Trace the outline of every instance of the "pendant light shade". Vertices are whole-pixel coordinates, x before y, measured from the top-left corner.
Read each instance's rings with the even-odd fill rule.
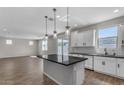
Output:
[[[45,34],[45,39],[48,39],[48,34]]]
[[[46,15],[45,17],[46,29],[45,39],[48,39],[47,28],[47,21],[48,17]]]
[[[56,27],[56,9],[55,8],[53,9],[54,15],[54,29],[53,34],[54,38],[57,38],[57,34]]]
[[[65,33],[68,37],[70,35],[70,31],[69,20],[69,7],[67,7],[67,23],[65,29],[66,27],[66,31]]]
[[[54,31],[54,38],[57,38],[57,33],[58,32]]]

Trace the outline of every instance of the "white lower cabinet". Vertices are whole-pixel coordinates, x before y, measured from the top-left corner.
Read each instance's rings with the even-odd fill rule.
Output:
[[[70,56],[80,57],[84,57],[89,59],[85,60],[85,68],[93,70],[93,56],[89,56],[77,54],[70,54]]]
[[[94,59],[93,56],[80,55],[76,54],[71,54],[71,56],[82,57],[88,58],[85,63],[85,68],[87,68],[98,72],[113,76],[118,77],[122,79],[124,79],[124,59],[122,58],[116,58],[104,57],[94,56]]]
[[[85,68],[92,69],[93,69],[93,56],[85,56],[83,57],[88,58],[85,62]]]
[[[104,68],[103,63],[103,61],[98,59],[95,57],[94,58],[94,70],[96,71],[103,72]]]
[[[116,75],[116,61],[117,63],[116,58],[108,58],[110,59],[106,62],[105,63],[104,72],[112,75]]]
[[[117,76],[118,76],[124,79],[124,59],[117,59]]]
[[[94,57],[94,70],[100,72],[112,75],[116,75],[116,61],[117,63],[116,58],[113,58],[101,57]]]

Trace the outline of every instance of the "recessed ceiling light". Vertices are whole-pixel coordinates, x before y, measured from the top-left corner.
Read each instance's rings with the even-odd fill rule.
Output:
[[[116,9],[112,12],[114,13],[118,13],[119,11],[119,9]]]
[[[7,31],[7,28],[3,28],[3,31]]]
[[[60,18],[60,16],[58,15],[55,17]]]

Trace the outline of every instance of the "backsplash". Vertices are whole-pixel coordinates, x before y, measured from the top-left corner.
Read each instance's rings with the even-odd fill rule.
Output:
[[[95,53],[104,53],[104,49],[102,48],[97,49],[93,47],[73,47],[75,48],[70,48],[70,52],[83,53],[92,53],[90,54]],[[124,55],[124,47],[123,47],[119,49],[107,49],[108,54],[113,54],[114,51],[117,55]]]
[[[83,53],[96,53],[96,51],[94,47],[86,47],[88,48],[84,47],[75,47],[73,48],[72,49],[71,47],[70,52]]]

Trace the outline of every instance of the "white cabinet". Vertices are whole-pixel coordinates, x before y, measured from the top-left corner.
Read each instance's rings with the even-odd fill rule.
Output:
[[[71,47],[88,47],[95,46],[95,31],[91,30],[87,31],[82,31],[78,32],[76,31],[71,33]]]
[[[117,76],[122,77],[120,78],[124,78],[124,59],[117,59]]]
[[[102,57],[94,57],[94,70],[100,72],[101,72],[112,75],[116,75],[116,62],[117,62],[116,58],[112,58]]]
[[[112,75],[116,75],[116,61],[117,63],[116,58],[108,58],[107,62],[105,62],[105,65],[104,72]]]
[[[90,31],[86,31],[82,32],[83,36],[82,41],[83,39],[84,46],[95,46],[95,31],[89,30]]]
[[[103,64],[104,64],[102,60],[101,60],[96,57],[94,57],[94,70],[99,72],[103,72],[104,68]]]
[[[119,35],[118,40],[119,43],[117,43],[121,46],[124,46],[124,25],[122,25],[118,27],[119,31],[118,32]]]
[[[89,59],[85,60],[85,68],[93,70],[93,56],[89,56],[77,54],[68,54],[71,56],[80,57],[84,57]]]
[[[78,32],[77,41],[77,46],[80,47],[84,45],[83,41],[84,42],[83,36],[84,38],[84,35],[80,32]]]
[[[83,57],[88,58],[85,62],[85,68],[92,69],[93,69],[93,56],[85,56]]]
[[[78,32],[76,31],[74,32],[72,32],[71,35],[71,47],[76,47],[78,43],[77,40],[78,42]]]

